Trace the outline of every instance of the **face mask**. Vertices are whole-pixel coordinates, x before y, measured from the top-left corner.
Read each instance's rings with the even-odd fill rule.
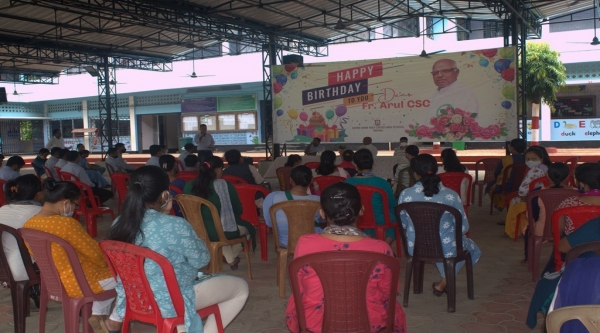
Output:
[[[61,215],[63,216],[72,217],[74,212],[75,211],[72,211],[70,206],[70,201],[66,200],[68,201],[64,201],[63,208],[63,213]],[[69,204],[69,213],[67,213],[67,204]]]
[[[541,163],[541,161],[526,161],[525,163],[527,167],[531,169],[540,165]]]
[[[407,142],[400,142],[400,147],[405,147],[409,144]]]

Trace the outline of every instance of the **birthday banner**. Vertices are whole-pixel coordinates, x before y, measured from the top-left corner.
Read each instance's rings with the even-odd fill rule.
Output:
[[[438,54],[427,57],[409,57],[315,64],[298,67],[294,64],[272,66],[273,82],[274,128],[275,142],[309,142],[316,136],[324,142],[362,142],[363,137],[370,136],[374,142],[389,142],[398,140],[402,136],[407,136],[411,142],[420,141],[505,141],[517,137],[515,48],[509,47],[457,53]]]

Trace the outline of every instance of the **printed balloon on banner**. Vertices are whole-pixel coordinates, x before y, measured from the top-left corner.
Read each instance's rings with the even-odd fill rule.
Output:
[[[483,50],[482,49],[481,54],[485,56],[485,57],[492,58],[497,54],[497,49],[489,49],[487,50]]]
[[[273,89],[275,93],[276,94],[277,94],[281,91],[283,87],[281,83],[277,82],[273,84]]]
[[[340,117],[344,116],[347,112],[347,107],[344,105],[337,105],[335,109],[335,114],[339,117]]]
[[[284,67],[287,72],[291,72],[295,70],[297,66],[296,64],[288,64],[284,65]]]
[[[280,109],[279,108],[276,112],[277,116],[279,117],[283,115],[284,111]]]
[[[501,104],[501,106],[505,109],[510,109],[512,105],[513,104],[509,101],[503,101]]]
[[[281,66],[273,66],[272,69],[273,75],[276,75],[274,76],[281,74],[283,71],[283,67]]]
[[[299,118],[304,122],[308,120],[308,115],[307,113],[303,111],[303,113],[302,111],[299,115]]]
[[[505,86],[502,90],[502,95],[506,98],[514,101],[515,99],[515,87],[511,85],[507,86]]]
[[[289,109],[287,113],[288,113],[288,115],[291,119],[295,119],[294,120],[298,118],[298,111],[295,109]]]
[[[511,48],[502,48],[500,52],[500,57],[504,59],[514,60],[514,50]]]
[[[494,64],[494,69],[499,73],[506,69],[510,66],[511,61],[507,59],[498,59]]]
[[[282,106],[283,100],[281,97],[275,97],[273,101],[274,104],[274,108],[277,109]]]
[[[335,116],[335,112],[332,110],[330,109],[326,111],[325,115],[328,120],[330,120]]]
[[[488,67],[489,63],[489,60],[485,58],[481,58],[479,62],[479,65],[483,67]]]
[[[276,76],[276,78],[277,82],[281,84],[283,87],[287,82],[287,76],[284,74],[280,74]]]
[[[291,79],[293,79],[293,80],[297,78],[298,77],[298,73],[295,71],[290,74]]]
[[[501,72],[501,75],[504,80],[511,82],[514,80],[515,72],[513,68],[507,68]]]

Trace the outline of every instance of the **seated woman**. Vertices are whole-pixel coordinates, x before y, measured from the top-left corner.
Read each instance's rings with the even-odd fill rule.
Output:
[[[538,281],[531,301],[526,321],[527,326],[533,329],[537,326],[537,313],[540,311],[545,315],[548,311],[561,276],[563,272],[555,272],[557,273],[548,274]],[[600,217],[596,217],[580,226],[579,228],[560,240],[558,248],[561,253],[566,254],[574,247],[586,243],[600,241]],[[592,256],[593,252],[584,254],[579,258]]]
[[[316,195],[308,195],[308,188],[312,180],[312,173],[311,169],[303,165],[300,165],[292,169],[291,174],[291,181],[292,187],[290,191],[275,191],[269,194],[265,199],[263,205],[264,219],[267,226],[272,227],[273,225],[269,211],[273,205],[281,202],[295,200],[302,200],[319,201],[320,197]],[[280,247],[287,247],[288,239],[288,223],[287,218],[284,212],[278,209],[275,214]],[[316,227],[316,232],[320,232],[320,227]]]
[[[365,185],[377,187],[383,190],[387,196],[389,215],[391,222],[396,223],[397,221],[394,210],[395,204],[396,206],[395,198],[390,185],[385,179],[376,176],[372,172],[373,164],[374,162],[372,153],[367,149],[361,149],[354,153],[353,160],[358,172],[355,176],[347,179],[346,182],[353,185]],[[371,199],[372,204],[375,214],[375,223],[378,225],[385,225],[385,216],[383,210],[383,199],[379,194],[375,194]],[[385,233],[385,240],[388,244],[392,244],[395,238],[394,228],[388,228]],[[371,236],[375,236],[375,231],[372,229],[365,229],[364,232]]]
[[[154,166],[144,166],[131,173],[129,192],[123,203],[121,216],[116,219],[108,235],[108,239],[134,244],[158,252],[170,261],[174,269],[184,302],[185,332],[217,332],[216,322],[212,314],[204,324],[195,311],[214,304],[218,304],[224,328],[228,325],[242,309],[248,297],[248,284],[242,279],[221,274],[197,281],[198,270],[209,263],[210,257],[205,243],[199,239],[191,225],[183,218],[168,215],[173,201],[169,193],[169,179],[163,170]],[[159,266],[152,262],[146,262],[145,271],[162,315],[166,317],[174,317],[175,313]],[[119,331],[125,312],[125,294],[120,281],[117,287],[117,302],[114,315],[105,324],[112,331]]]
[[[284,167],[295,167],[302,164],[302,158],[300,155],[296,154],[290,154],[285,164],[284,163]]]
[[[401,193],[398,204],[409,202],[438,202],[456,208],[462,216],[463,249],[468,249],[471,255],[474,266],[480,258],[482,253],[478,247],[471,239],[466,237],[469,227],[468,219],[465,213],[462,205],[456,192],[443,186],[440,179],[437,175],[438,168],[436,159],[431,154],[421,154],[411,160],[411,169],[415,174],[417,182],[414,186],[406,189]],[[456,256],[456,250],[453,244],[455,237],[454,227],[455,223],[454,217],[448,213],[444,213],[440,221],[440,238],[444,240],[442,244],[444,253],[449,256]],[[408,251],[412,255],[414,247],[415,235],[413,223],[410,217],[405,212],[401,212],[401,219],[403,228],[406,232]],[[440,281],[432,285],[434,295],[441,296],[444,292],[447,285],[443,263],[439,262],[436,265],[441,277]],[[464,260],[456,264],[456,274],[463,267]]]
[[[437,173],[440,174],[446,172],[452,172],[469,173],[468,169],[463,165],[461,163],[455,151],[451,148],[447,148],[442,151],[440,156],[442,161],[443,169]],[[469,204],[466,202],[467,198],[468,189],[467,188],[468,184],[468,180],[464,179],[461,184],[460,195],[462,204],[464,205]]]
[[[600,164],[596,163],[585,163],[578,166],[575,170],[575,182],[577,187],[581,193],[580,195],[567,198],[560,203],[556,209],[571,207],[594,205],[595,206],[600,206]],[[563,216],[559,221],[559,230],[564,230],[565,235],[569,235],[574,231],[592,216],[587,219],[583,216],[576,216],[572,217],[568,216]]]
[[[320,162],[319,166],[315,170],[315,177],[324,176],[337,176],[341,177],[348,178],[348,173],[341,167],[335,165],[336,157],[335,152],[330,150],[326,150],[321,153],[320,158]]]
[[[354,167],[353,161],[353,157],[354,153],[352,150],[348,149],[343,151],[342,156],[341,154],[342,162],[336,166],[342,168],[351,176],[353,176],[356,172],[355,165]]]
[[[165,154],[160,156],[159,161],[159,166],[165,171],[168,176],[170,184],[175,186],[183,191],[184,187],[185,187],[186,181],[180,178],[176,178],[176,167],[175,169],[176,163],[174,155]],[[174,195],[173,193],[170,194]]]
[[[511,154],[503,157],[494,172],[494,180],[487,184],[485,191],[487,193],[492,197],[492,194],[495,194],[493,203],[495,207],[501,211],[505,208],[505,196],[502,191],[512,188],[512,177],[506,181],[504,190],[501,188],[504,172],[507,167],[513,164],[521,163],[525,162],[524,152],[526,149],[526,143],[522,138],[512,139],[508,148]]]
[[[314,253],[344,250],[354,250],[383,253],[393,257],[393,252],[389,245],[382,241],[370,238],[356,227],[356,221],[362,210],[360,195],[356,187],[345,183],[336,183],[326,188],[321,195],[321,216],[327,220],[329,226],[325,228],[321,234],[314,234],[301,236],[295,249],[294,258]],[[380,274],[373,274],[369,279],[366,298],[369,321],[372,332],[378,332],[386,322],[386,305],[390,300],[390,278],[389,267],[380,264],[375,270]],[[324,297],[323,291],[318,277],[312,268],[299,271],[297,278],[299,279],[308,331],[316,333],[322,332]],[[294,333],[299,332],[299,326],[293,294],[289,299],[286,314],[288,328]],[[400,304],[396,302],[393,333],[406,332],[405,314]],[[391,294],[395,296],[396,292],[392,290]]]
[[[225,152],[224,156],[228,163],[228,167],[222,171],[224,175],[229,175],[236,176],[245,180],[249,184],[255,185],[263,183],[264,179],[263,178],[255,167],[248,164],[244,163],[243,159],[239,150],[235,149],[231,149]]]
[[[31,217],[39,213],[42,208],[44,193],[39,178],[32,174],[20,176],[6,183],[5,188],[5,197],[8,203],[0,208],[0,223],[7,226],[17,229],[21,228]],[[21,257],[16,240],[12,235],[5,233],[2,235],[3,249],[9,266],[15,281],[21,281],[29,279]]]
[[[24,224],[23,228],[39,230],[61,238],[70,244],[75,250],[88,284],[94,293],[101,293],[115,288],[116,282],[96,241],[90,237],[79,221],[71,217],[77,208],[80,197],[80,190],[75,184],[67,181],[55,182],[51,179],[46,179],[41,186],[45,190],[44,205],[38,214],[32,217]],[[58,245],[52,244],[52,256],[60,277],[61,282],[69,297],[77,298],[84,297],[73,274],[66,251]],[[92,316],[87,320],[96,332],[105,332],[104,320],[109,313],[114,297],[103,301],[94,301],[92,307]],[[117,315],[113,312],[112,317],[118,321],[123,317]]]
[[[232,184],[220,178],[222,176],[224,164],[221,158],[216,156],[210,156],[204,163],[200,165],[198,178],[194,180],[187,182],[183,193],[194,195],[207,200],[214,204],[219,214],[225,236],[229,239],[238,238],[242,236],[251,237],[253,249],[257,246],[255,237],[256,233],[254,226],[248,222],[241,219],[243,208],[238,196],[237,192]],[[242,245],[238,243],[235,245],[223,247],[223,255],[226,261],[230,266],[232,270],[237,270],[240,260],[238,256],[242,249]],[[217,232],[212,216],[208,207],[203,206],[201,213],[209,238],[213,242],[220,241]]]
[[[419,154],[420,151],[417,145],[409,145],[405,147],[404,155],[399,156],[398,164],[394,165],[393,170],[394,177],[392,189],[397,198],[400,192],[406,188],[410,187],[410,181],[411,177],[408,172],[401,173],[402,170],[410,167],[410,160]]]
[[[520,185],[518,192],[518,197],[513,198],[510,202],[507,215],[504,223],[500,222],[498,224],[505,224],[505,236],[512,237],[515,233],[518,214],[522,214],[520,224],[527,223],[525,215],[527,205],[525,199],[529,191],[530,183],[538,178],[546,176],[549,167],[551,162],[545,150],[538,146],[532,146],[525,152],[525,163],[529,169]]]

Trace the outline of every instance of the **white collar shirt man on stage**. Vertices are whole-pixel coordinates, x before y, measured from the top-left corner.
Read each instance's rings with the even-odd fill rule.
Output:
[[[434,63],[431,74],[434,82],[437,87],[430,100],[430,110],[435,113],[443,104],[450,104],[454,108],[458,108],[471,113],[475,113],[479,112],[477,99],[470,89],[457,82],[458,77],[460,72],[455,61],[450,59],[440,59]]]

